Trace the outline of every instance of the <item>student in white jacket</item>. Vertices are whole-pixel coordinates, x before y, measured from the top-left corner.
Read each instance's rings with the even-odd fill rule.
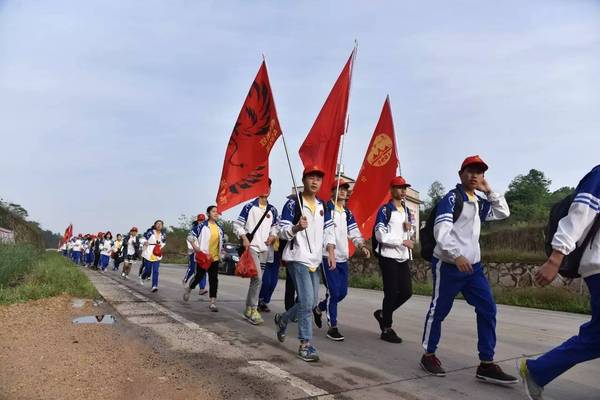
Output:
[[[463,161],[459,174],[462,183],[451,191],[438,203],[433,231],[436,242],[432,259],[433,291],[431,303],[426,317],[422,345],[425,352],[421,359],[421,367],[431,375],[444,376],[445,372],[440,361],[435,355],[440,340],[442,323],[451,310],[454,299],[460,292],[469,304],[474,306],[477,317],[478,347],[480,364],[476,371],[476,378],[484,382],[499,384],[514,384],[519,382],[517,378],[503,372],[500,366],[494,362],[496,339],[496,306],[489,283],[486,278],[481,260],[479,240],[481,224],[486,221],[506,219],[510,214],[509,207],[503,195],[494,192],[484,176],[489,166],[478,156],[470,156]],[[457,202],[462,202],[462,210],[454,221],[454,212]],[[477,191],[484,193],[485,197],[476,194]]]
[[[345,205],[350,187],[348,182],[342,179],[334,181],[332,185],[332,198],[326,205],[332,216],[334,228],[336,269],[330,270],[327,265],[327,258],[323,258],[322,270],[327,291],[325,299],[314,308],[314,319],[317,327],[322,328],[322,313],[327,311],[327,321],[329,326],[327,337],[334,341],[343,341],[344,337],[338,329],[337,319],[338,304],[346,297],[348,290],[349,268],[348,264],[349,254],[349,241],[350,239],[358,251],[368,258],[370,254],[352,213]],[[337,196],[337,203],[334,204]]]
[[[214,205],[207,208],[207,212],[208,220],[198,224],[190,231],[187,240],[192,246],[195,252],[200,252],[210,259],[210,265],[207,270],[196,264],[196,272],[190,283],[184,289],[183,300],[188,302],[190,292],[195,288],[207,272],[209,277],[209,294],[210,300],[209,309],[213,312],[218,312],[216,302],[218,287],[218,269],[220,261],[224,235],[222,229],[217,223],[219,216],[218,208]]]
[[[579,273],[589,288],[592,315],[591,320],[580,327],[579,334],[572,337],[559,346],[553,349],[536,359],[521,359],[517,364],[518,370],[522,378],[528,398],[532,400],[542,400],[544,387],[572,367],[583,362],[600,358],[600,234],[598,230],[600,222],[600,164],[589,172],[579,183],[567,215],[559,221],[558,228],[552,239],[552,254],[536,274],[536,281],[543,286],[550,284],[556,277],[565,256],[570,254],[590,235],[589,243],[584,250],[579,265]],[[595,235],[592,229],[596,230]]]
[[[162,252],[166,245],[166,234],[163,230],[164,226],[164,222],[161,220],[156,220],[152,226],[143,234],[143,248],[142,253],[144,270],[141,276],[140,282],[143,286],[144,279],[151,277],[151,291],[155,293],[158,289],[159,277],[160,262],[162,258]]]
[[[113,245],[112,237],[112,233],[109,231],[104,234],[104,236],[100,246],[100,260],[101,272],[105,272],[107,268],[109,263]]]
[[[249,251],[255,264],[258,273],[257,277],[251,278],[246,300],[246,308],[243,314],[245,319],[254,325],[258,325],[264,322],[260,314],[257,309],[262,278],[262,272],[265,267],[269,251],[277,237],[277,230],[278,216],[277,211],[273,205],[268,202],[268,198],[271,190],[271,181],[269,178],[269,187],[268,191],[243,207],[238,218],[234,223],[234,229],[237,236],[241,239],[245,251]]]
[[[328,268],[335,269],[335,241],[331,216],[324,203],[316,197],[322,185],[324,173],[320,166],[305,168],[303,175],[304,191],[300,194],[301,204],[293,197],[288,200],[284,206],[280,222],[279,238],[287,241],[282,257],[294,282],[298,297],[298,302],[283,314],[276,314],[274,320],[277,327],[277,336],[279,341],[284,342],[289,321],[298,320],[298,337],[300,345],[297,355],[303,360],[309,362],[319,360],[318,352],[311,343],[312,337],[312,311],[318,300],[318,294],[320,279],[320,273],[319,269],[322,262],[323,248],[327,250]]]

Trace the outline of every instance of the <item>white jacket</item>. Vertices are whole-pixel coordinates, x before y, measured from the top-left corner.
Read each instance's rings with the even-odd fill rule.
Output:
[[[302,212],[307,218],[308,222],[308,226],[306,230],[295,233],[293,231],[294,223],[298,207],[296,198],[289,198],[284,207],[281,216],[279,228],[279,238],[288,241],[282,253],[282,259],[287,262],[297,262],[311,268],[316,268],[322,263],[323,253],[323,247],[329,244],[335,245],[335,240],[333,230],[333,222],[329,210],[327,210],[321,200],[316,199],[316,210],[314,216],[307,205],[303,204]]]
[[[206,254],[210,254],[210,250],[209,248],[210,244],[211,232],[208,219],[192,228],[187,237],[188,242],[190,247],[193,242],[202,252]],[[224,241],[224,234],[222,228],[217,224],[218,229],[219,233],[219,256],[220,258]]]
[[[577,188],[575,197],[570,207],[567,215],[559,221],[558,227],[552,241],[552,248],[566,255],[570,254],[575,249],[576,244],[581,245],[586,236],[600,212],[600,165],[598,165],[582,179]],[[600,273],[600,231],[584,251],[580,262],[579,273],[583,278]]]
[[[73,244],[72,251],[74,251],[81,252],[82,248],[82,241],[80,239],[76,239]]]
[[[146,246],[142,253],[142,257],[151,262],[154,257],[154,261],[160,261],[162,258],[162,256],[158,257],[153,256],[154,247],[158,244],[160,244],[162,250],[166,247],[166,235],[162,232],[157,235],[155,234],[154,229],[150,228],[145,232],[143,236],[144,240],[142,242]]]
[[[101,255],[110,256],[112,251],[112,241],[107,239],[104,239],[101,245],[100,244]]]
[[[375,229],[375,235],[376,239],[379,243],[378,249],[375,250],[383,257],[394,259],[400,262],[404,262],[410,258],[410,249],[403,245],[404,240],[410,240],[415,231],[412,225],[412,219],[408,209],[405,206],[404,210],[398,210],[392,200],[379,209],[376,220]],[[404,231],[404,222],[410,223],[412,228],[408,231]],[[389,222],[387,220],[389,214]]]
[[[267,204],[266,210],[261,208],[257,198],[255,200],[246,204],[243,208],[238,218],[234,223],[234,231],[238,238],[244,235],[250,234],[254,229],[266,211],[266,216],[257,230],[251,242],[250,246],[256,253],[264,253],[270,251],[265,242],[270,235],[277,236],[278,232],[278,213],[274,206]]]
[[[458,192],[463,197],[463,209],[456,222],[453,222],[453,215],[456,199],[456,191],[451,191],[438,203],[436,217],[434,224],[434,236],[437,242],[433,255],[444,262],[454,264],[457,257],[464,256],[472,265],[481,261],[481,254],[479,240],[482,221],[500,220],[509,217],[510,213],[508,205],[503,195],[492,192],[485,198],[477,196],[475,201],[469,200],[461,185],[457,185]]]
[[[347,262],[349,258],[349,247],[348,240],[352,240],[353,243],[357,248],[363,244],[364,244],[364,240],[352,213],[348,208],[344,208],[341,212],[334,208],[333,202],[328,202],[325,206],[329,209],[332,216],[333,224],[333,228],[335,239],[335,257],[337,263]],[[327,256],[325,244],[323,247],[323,255]]]

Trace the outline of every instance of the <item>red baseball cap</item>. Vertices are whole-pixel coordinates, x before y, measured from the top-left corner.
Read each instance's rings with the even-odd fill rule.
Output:
[[[311,165],[313,166],[305,167],[303,174],[303,178],[308,175],[313,174],[317,174],[323,176],[325,175],[325,173],[322,167],[315,165]]]
[[[393,178],[390,183],[390,187],[410,187],[411,185],[407,183],[405,179],[401,176],[396,176],[398,177]]]
[[[472,156],[466,157],[462,164],[460,172],[462,172],[466,167],[471,166],[480,166],[483,171],[484,172],[488,170],[488,165],[481,159],[479,155],[476,155]]]
[[[201,213],[197,215],[197,222],[202,222],[206,220],[206,218],[205,214]]]
[[[342,178],[338,179],[336,179],[332,184],[331,188],[332,190],[336,190],[339,184],[339,187],[344,187],[344,186],[348,189],[350,185],[350,183]]]
[[[138,230],[138,228],[134,226],[134,227],[131,228],[130,231],[131,232],[135,231],[136,233]]]

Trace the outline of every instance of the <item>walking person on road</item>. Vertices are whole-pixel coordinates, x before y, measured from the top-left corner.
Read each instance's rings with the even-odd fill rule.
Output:
[[[257,276],[250,279],[249,287],[246,300],[246,308],[243,314],[244,318],[253,325],[258,325],[264,322],[261,315],[258,310],[258,305],[262,279],[262,271],[266,264],[269,250],[277,238],[278,228],[278,213],[274,206],[267,201],[271,190],[271,181],[269,178],[269,186],[268,191],[243,207],[238,218],[234,223],[234,229],[237,236],[241,239],[245,251],[249,251],[257,270]]]
[[[380,339],[391,343],[402,343],[402,339],[398,336],[392,327],[393,323],[393,313],[412,296],[412,281],[410,269],[410,252],[414,244],[412,237],[414,232],[411,215],[405,204],[407,190],[410,186],[403,177],[399,176],[392,179],[390,186],[391,200],[378,210],[374,230],[375,246],[374,251],[377,255],[382,277],[384,297],[382,303],[382,308],[377,310],[373,314],[379,325],[381,331]]]
[[[163,232],[164,224],[162,220],[156,220],[151,228],[148,229],[144,234],[145,241],[143,245],[143,259],[145,259],[145,267],[141,277],[141,283],[143,286],[143,280],[151,276],[152,282],[151,292],[155,292],[158,290],[159,274],[160,261],[162,258],[162,252],[166,244],[166,234]]]
[[[213,312],[218,312],[218,308],[216,302],[218,287],[218,270],[224,238],[223,230],[217,223],[219,216],[217,207],[213,205],[207,208],[208,220],[198,224],[190,232],[187,240],[192,245],[194,252],[201,252],[207,258],[210,263],[207,271],[199,265],[196,265],[196,272],[190,283],[184,289],[183,300],[187,302],[191,291],[195,288],[206,274],[208,274],[209,282],[209,294],[210,300],[209,309]]]
[[[83,243],[82,236],[80,233],[78,236],[74,238],[72,248],[72,258],[73,262],[77,265],[81,264],[82,249]]]
[[[101,255],[101,253],[102,245],[104,237],[104,233],[102,232],[98,232],[95,239],[93,246],[94,258],[93,265],[93,269],[98,271]]]
[[[567,215],[559,221],[557,230],[552,239],[552,253],[535,275],[536,282],[543,286],[550,284],[556,277],[563,260],[578,248],[583,248],[578,271],[588,287],[592,314],[591,320],[580,327],[578,334],[536,359],[522,359],[518,361],[517,368],[524,384],[527,396],[531,400],[542,400],[544,387],[565,372],[579,363],[600,358],[600,242],[598,230],[600,226],[600,165],[597,165],[583,178],[578,185]]]
[[[370,254],[352,213],[345,205],[350,187],[349,183],[340,178],[332,183],[332,200],[328,202],[326,206],[331,214],[335,233],[335,256],[336,268],[331,271],[328,267],[328,258],[323,258],[322,271],[324,275],[324,283],[327,289],[326,297],[313,309],[315,325],[320,329],[322,325],[322,313],[326,311],[328,326],[327,337],[334,341],[343,341],[344,337],[340,332],[337,325],[338,305],[346,296],[348,292],[349,266],[348,268],[349,250],[348,240],[351,240],[358,251],[368,258]],[[334,204],[337,192],[337,203]]]
[[[486,278],[481,260],[479,240],[481,224],[486,221],[506,219],[510,212],[504,196],[494,192],[484,176],[489,166],[478,155],[465,158],[459,172],[461,182],[442,199],[434,209],[436,218],[427,220],[433,222],[433,237],[436,242],[431,259],[434,289],[430,306],[426,318],[422,343],[425,353],[422,357],[420,365],[429,374],[437,376],[446,376],[440,360],[435,355],[440,340],[442,323],[451,310],[454,299],[461,292],[467,303],[474,306],[477,317],[478,345],[480,364],[476,372],[476,378],[485,382],[500,384],[516,384],[518,379],[502,371],[499,365],[494,362],[496,339],[496,306],[489,283]],[[482,192],[485,196],[476,195],[476,191]],[[425,238],[421,235],[422,244]]]
[[[185,288],[191,278],[195,275],[196,269],[195,253],[192,245],[186,237],[186,243],[188,250],[188,266],[184,278],[182,282]],[[209,292],[205,289],[207,281],[207,275],[205,274],[199,283],[199,295],[201,296],[206,294]],[[197,216],[196,220],[192,224],[192,230],[200,223],[204,222],[206,219],[206,215],[202,213]]]
[[[279,272],[281,260],[280,242],[278,238],[269,249],[267,260],[262,276],[262,282],[259,297],[258,311],[264,313],[268,313],[271,311],[268,305],[270,301],[279,280]]]
[[[113,271],[118,271],[120,263],[123,262],[123,239],[121,234],[117,234],[116,240],[114,242],[112,250],[113,264]]]
[[[123,238],[123,251],[124,261],[123,268],[121,276],[125,279],[127,279],[129,275],[133,262],[139,258],[140,248],[140,244],[138,236],[138,231],[137,227],[132,227],[127,235]]]
[[[278,341],[283,342],[286,336],[288,322],[298,319],[298,338],[300,342],[297,356],[306,362],[319,361],[319,355],[316,349],[312,344],[312,325],[313,309],[317,303],[320,279],[320,268],[323,257],[323,247],[327,250],[328,258],[327,267],[332,270],[336,268],[335,257],[335,241],[331,216],[324,204],[317,196],[322,184],[324,173],[322,168],[316,167],[306,168],[302,178],[304,189],[300,196],[300,204],[296,197],[291,197],[284,205],[280,222],[279,238],[287,241],[282,257],[286,263],[288,272],[293,280],[298,296],[298,300],[286,313],[274,315]]]
[[[100,258],[101,272],[105,272],[109,264],[109,263],[113,249],[112,233],[109,231],[104,234],[104,235],[100,250]]]

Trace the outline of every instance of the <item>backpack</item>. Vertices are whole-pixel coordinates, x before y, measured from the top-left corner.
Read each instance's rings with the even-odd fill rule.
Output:
[[[600,214],[598,214],[595,219],[593,224],[580,246],[577,246],[569,255],[565,256],[559,268],[559,274],[565,278],[571,279],[581,277],[578,272],[582,256],[588,245],[591,245],[600,227]],[[557,230],[560,220],[566,216],[577,193],[574,193],[567,196],[552,206],[549,215],[548,223],[545,232],[545,251],[548,257],[553,253],[552,242],[553,238]]]
[[[435,205],[431,211],[424,225],[420,230],[419,236],[421,249],[420,253],[423,259],[430,262],[433,256],[434,250],[437,243],[434,236],[434,225],[437,214],[438,202]],[[462,213],[464,200],[461,192],[457,189],[454,189],[449,192],[455,194],[455,204],[453,214],[453,222],[456,222]]]
[[[372,249],[375,254],[380,255],[380,251],[376,251],[379,247],[379,243],[377,239],[376,240],[375,230],[376,224],[374,224],[372,231],[371,239],[371,243]],[[391,220],[391,216],[392,212],[391,208],[386,206],[385,209],[385,225],[387,226]]]

